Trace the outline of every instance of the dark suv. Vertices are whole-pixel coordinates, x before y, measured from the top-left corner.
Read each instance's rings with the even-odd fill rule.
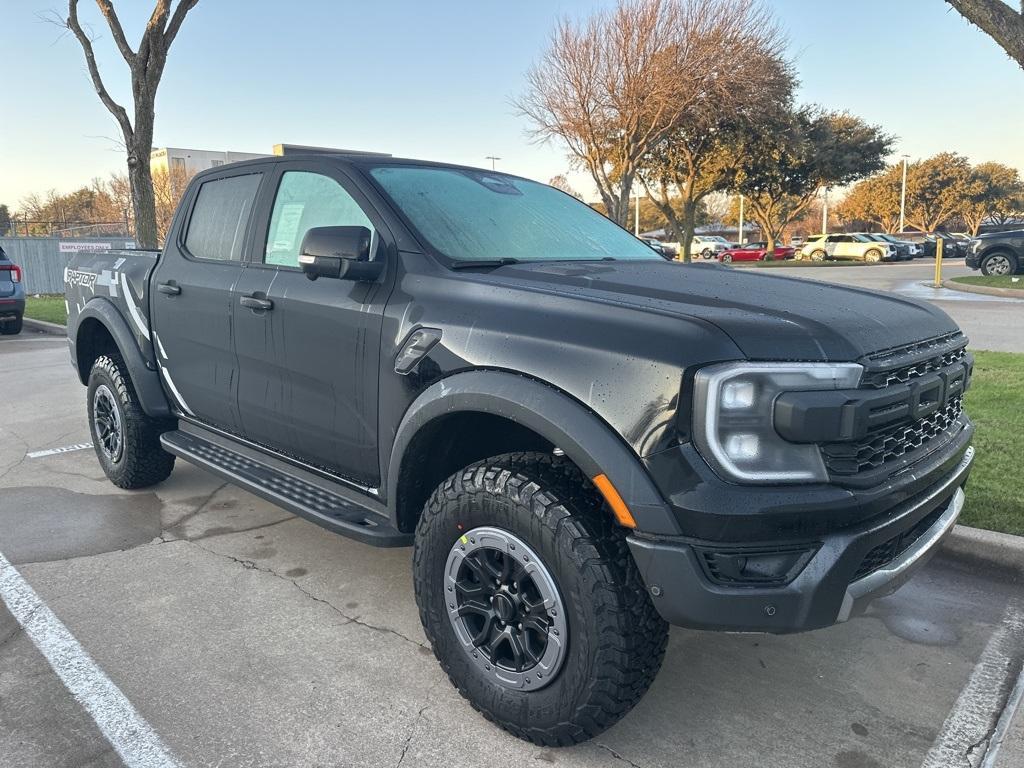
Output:
[[[983,234],[973,240],[965,262],[968,267],[981,270],[984,275],[1011,275],[1024,271],[1024,230],[1016,230]]]
[[[2,247],[0,247],[0,334],[11,335],[20,333],[22,328],[25,305],[25,294],[23,285],[21,268],[10,261]]]
[[[179,457],[332,530],[375,546],[411,546],[416,599],[426,636],[453,684],[486,716],[521,737],[551,746],[589,739],[627,712],[651,685],[666,650],[669,623],[710,630],[786,633],[825,627],[853,616],[874,597],[894,590],[928,559],[956,523],[974,453],[971,423],[961,407],[973,366],[966,337],[934,304],[768,273],[672,263],[579,200],[545,185],[494,171],[376,156],[288,155],[210,169],[190,181],[161,252],[76,253],[65,270],[72,363],[83,384],[97,459],[114,484],[133,489],[163,481]]]

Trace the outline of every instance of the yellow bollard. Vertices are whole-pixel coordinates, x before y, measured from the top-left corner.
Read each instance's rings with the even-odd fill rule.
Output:
[[[939,289],[942,285],[942,281],[941,277],[942,269],[943,247],[943,240],[940,236],[936,241],[935,271],[934,276],[934,287]]]

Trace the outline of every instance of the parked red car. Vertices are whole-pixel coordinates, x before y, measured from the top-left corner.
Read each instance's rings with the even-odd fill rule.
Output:
[[[766,241],[753,242],[725,250],[719,256],[720,262],[745,261],[761,261],[790,259],[794,257],[795,250],[793,247],[776,244],[773,256],[768,254]]]

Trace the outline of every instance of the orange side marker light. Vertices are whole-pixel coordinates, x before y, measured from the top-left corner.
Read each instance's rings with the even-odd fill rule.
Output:
[[[592,482],[602,495],[612,511],[616,519],[622,526],[635,529],[637,526],[636,522],[622,498],[606,475],[602,473],[592,478]]]

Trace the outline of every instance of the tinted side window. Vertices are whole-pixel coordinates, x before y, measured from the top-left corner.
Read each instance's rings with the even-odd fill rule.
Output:
[[[311,228],[325,226],[363,226],[373,232],[374,228],[369,219],[349,193],[335,180],[319,173],[302,171],[288,171],[283,174],[275,199],[269,226],[264,259],[265,264],[297,267],[299,250],[306,232]]]
[[[262,174],[245,175],[207,181],[201,185],[194,205],[185,240],[185,246],[189,253],[196,258],[240,262],[245,231]]]

